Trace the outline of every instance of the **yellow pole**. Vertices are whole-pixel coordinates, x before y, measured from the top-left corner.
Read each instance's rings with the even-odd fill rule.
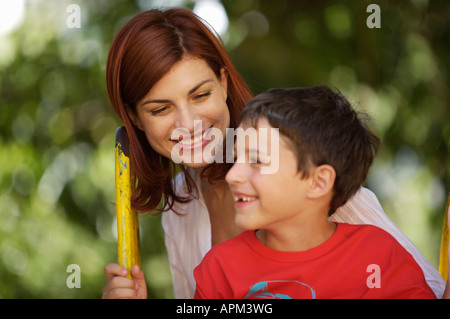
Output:
[[[130,269],[135,264],[140,266],[139,233],[138,221],[136,212],[131,207],[131,196],[133,188],[134,177],[131,166],[128,136],[125,127],[121,126],[116,130],[115,151],[115,174],[116,206],[117,229],[118,239],[118,264],[128,269],[128,277],[131,278]]]
[[[448,265],[449,261],[448,257],[449,237],[448,217],[450,206],[450,194],[449,194],[444,220],[443,230],[442,234],[441,243],[440,257],[439,264],[439,272],[445,281],[446,279],[447,281],[448,273]]]

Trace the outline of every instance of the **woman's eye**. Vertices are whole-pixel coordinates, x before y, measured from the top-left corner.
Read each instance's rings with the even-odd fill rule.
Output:
[[[154,116],[155,116],[165,111],[165,110],[169,107],[165,106],[158,109],[150,111],[152,112],[150,113]]]
[[[211,95],[211,92],[208,91],[208,92],[203,93],[195,96],[194,99],[197,100],[201,100]]]

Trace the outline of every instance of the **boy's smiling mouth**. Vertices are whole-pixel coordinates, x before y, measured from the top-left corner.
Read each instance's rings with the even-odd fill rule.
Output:
[[[246,194],[233,192],[233,197],[235,204],[236,207],[242,207],[252,203],[258,199],[258,197],[256,196],[248,195]]]
[[[248,196],[242,196],[240,197],[234,196],[234,200],[237,202],[247,202],[252,201],[256,199],[256,197]]]

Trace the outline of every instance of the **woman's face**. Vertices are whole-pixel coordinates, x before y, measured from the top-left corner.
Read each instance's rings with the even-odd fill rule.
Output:
[[[214,132],[221,132],[223,137],[230,122],[230,114],[226,103],[227,95],[227,76],[225,70],[221,69],[221,75],[219,79],[204,60],[191,57],[185,57],[174,65],[152,88],[148,93],[136,106],[136,114],[132,114],[133,119],[138,128],[144,131],[150,145],[158,153],[170,159],[174,151],[182,156],[184,165],[192,167],[204,167],[207,163],[203,160],[194,160],[194,154],[200,154],[209,143],[213,143],[215,139],[211,138]]]

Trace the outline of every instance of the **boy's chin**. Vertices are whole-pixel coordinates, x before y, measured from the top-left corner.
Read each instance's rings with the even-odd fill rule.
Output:
[[[256,224],[250,221],[243,218],[239,218],[239,216],[236,216],[235,222],[237,227],[243,230],[255,230],[259,228],[255,226],[257,225]]]

